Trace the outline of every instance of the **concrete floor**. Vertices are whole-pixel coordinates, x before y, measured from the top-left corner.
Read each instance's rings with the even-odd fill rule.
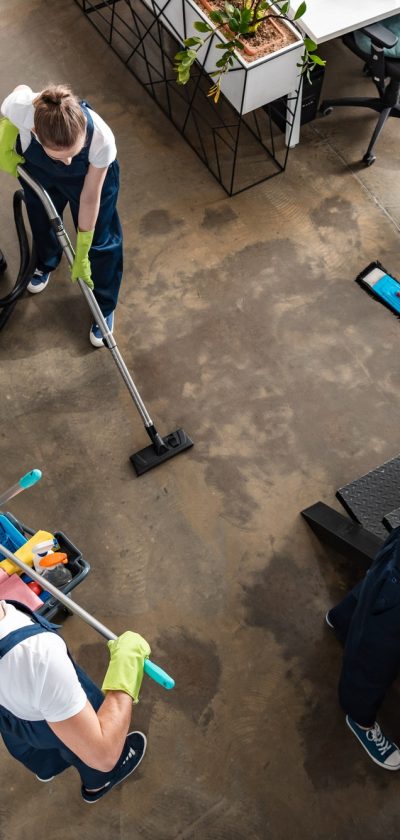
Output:
[[[346,728],[335,696],[341,653],[323,624],[324,613],[354,581],[355,569],[319,544],[299,516],[299,510],[319,499],[334,505],[334,489],[398,453],[400,374],[397,362],[398,320],[359,289],[352,279],[374,257],[399,274],[400,214],[397,121],[386,126],[373,168],[358,166],[372,130],[373,114],[341,110],[304,128],[300,145],[291,153],[287,173],[230,200],[166,119],[88,23],[72,0],[2,0],[0,26],[2,55],[1,98],[22,81],[39,90],[48,80],[67,81],[103,115],[116,134],[123,175],[120,208],[125,235],[126,272],[115,327],[121,350],[163,434],[182,425],[195,441],[195,449],[137,480],[127,457],[147,440],[107,351],[92,351],[88,342],[89,316],[79,291],[70,284],[65,266],[58,270],[45,294],[22,301],[1,336],[2,432],[2,489],[34,466],[44,470],[42,483],[10,504],[11,512],[38,528],[64,529],[93,566],[87,581],[75,592],[78,601],[117,632],[132,627],[150,639],[154,659],[176,676],[176,690],[168,694],[146,679],[133,722],[149,736],[148,754],[137,775],[91,810],[81,802],[76,771],[69,770],[50,785],[41,785],[1,748],[0,838],[27,838],[149,840],[347,840],[398,836],[399,777],[373,767]],[[63,632],[76,659],[100,682],[108,661],[104,642],[76,618],[67,619]],[[371,89],[358,63],[336,42],[323,49],[329,59],[325,93]],[[10,203],[16,183],[1,175],[0,238],[14,277],[19,260]],[[397,688],[393,690],[381,717],[394,737],[400,738]]]

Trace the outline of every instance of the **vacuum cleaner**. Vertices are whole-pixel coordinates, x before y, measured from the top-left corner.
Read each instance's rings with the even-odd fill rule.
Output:
[[[137,389],[119,350],[113,335],[109,329],[94,295],[83,280],[78,279],[78,283],[92,314],[94,320],[100,328],[104,344],[109,350],[143,422],[151,444],[130,456],[131,461],[138,476],[143,474],[193,446],[191,438],[180,428],[164,437],[159,434]],[[32,178],[22,166],[17,166],[18,176],[36,193],[45,208],[50,224],[56,235],[70,266],[72,266],[75,256],[73,248],[63,223],[49,195],[36,180]],[[11,314],[7,306],[14,305],[24,291],[35,268],[33,255],[28,259],[29,249],[21,211],[15,216],[21,251],[21,265],[15,289],[7,296],[6,311],[6,319]],[[19,209],[23,198],[23,192],[19,191],[14,198]],[[4,298],[0,303],[0,308],[4,303]]]
[[[372,262],[357,276],[356,281],[376,299],[380,301],[398,316],[400,316],[400,282],[390,274],[386,270],[379,261]]]

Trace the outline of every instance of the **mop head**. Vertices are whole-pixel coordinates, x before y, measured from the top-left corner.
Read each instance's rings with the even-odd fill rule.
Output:
[[[373,296],[393,311],[398,316],[400,316],[400,282],[391,275],[387,273],[383,266],[377,261],[371,263],[357,276],[356,281]]]

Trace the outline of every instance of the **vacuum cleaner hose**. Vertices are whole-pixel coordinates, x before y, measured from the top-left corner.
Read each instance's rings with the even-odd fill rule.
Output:
[[[20,265],[18,275],[13,289],[6,295],[0,299],[0,329],[2,329],[10,316],[18,300],[23,294],[35,269],[35,258],[34,247],[31,253],[23,216],[23,211],[24,193],[22,189],[15,192],[13,199],[13,206],[14,218],[17,231],[20,253]]]

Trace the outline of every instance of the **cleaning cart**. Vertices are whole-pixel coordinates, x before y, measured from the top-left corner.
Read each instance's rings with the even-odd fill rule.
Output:
[[[90,565],[83,557],[80,551],[62,531],[55,531],[54,536],[57,546],[57,550],[66,554],[68,559],[66,567],[70,572],[72,577],[62,590],[65,595],[69,595],[76,586],[83,581],[90,571]],[[20,521],[9,512],[0,513],[0,543],[11,552],[18,551],[36,532]],[[71,614],[70,610],[63,606],[58,599],[51,595],[43,588],[41,593],[37,596],[42,602],[42,606],[34,610],[51,621],[60,610],[67,614]],[[20,579],[27,585],[34,580],[24,573]],[[4,560],[5,556],[0,554],[0,561]],[[0,584],[0,598],[1,596],[1,582]]]

